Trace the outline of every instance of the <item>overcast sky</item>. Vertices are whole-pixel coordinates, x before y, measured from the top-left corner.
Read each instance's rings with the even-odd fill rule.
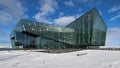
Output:
[[[108,27],[107,33],[106,44],[108,46],[120,46],[120,0],[0,0],[0,45],[11,45],[10,43],[10,39],[9,35],[10,33],[16,25],[20,19],[28,19],[36,21],[48,23],[57,25],[62,26],[64,26],[73,21],[77,18],[79,17],[91,9],[95,7],[97,8],[100,14],[107,25]]]

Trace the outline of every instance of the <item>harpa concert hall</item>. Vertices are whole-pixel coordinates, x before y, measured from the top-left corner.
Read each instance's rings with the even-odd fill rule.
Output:
[[[13,30],[10,35],[11,42],[12,44],[12,48],[17,48],[15,49],[24,48],[22,49],[29,48],[27,49],[31,48],[46,49],[67,49],[71,48],[75,49],[80,48],[85,48],[91,46],[104,46],[105,44],[106,35],[107,27],[96,8],[93,8],[88,12],[83,15],[64,27],[57,26],[55,25],[48,24],[41,22],[37,22],[24,19],[21,19],[14,29]]]

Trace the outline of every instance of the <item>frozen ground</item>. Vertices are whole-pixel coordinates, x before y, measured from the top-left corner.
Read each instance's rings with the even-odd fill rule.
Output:
[[[72,52],[66,53],[54,54],[38,52],[23,51],[17,50],[19,51],[0,51],[0,68],[120,68],[120,51],[113,51],[97,50],[87,50]]]

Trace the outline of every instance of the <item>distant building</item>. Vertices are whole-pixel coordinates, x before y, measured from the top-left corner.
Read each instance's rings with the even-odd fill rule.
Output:
[[[15,28],[11,33],[10,37],[11,39],[12,47],[15,48],[33,48],[50,49],[56,49],[63,48],[61,49],[76,48],[85,48],[89,46],[104,46],[105,44],[106,35],[107,27],[97,10],[94,8],[88,12],[77,19],[71,23],[64,27],[56,26],[40,22],[37,22],[24,19],[20,20],[20,21]]]

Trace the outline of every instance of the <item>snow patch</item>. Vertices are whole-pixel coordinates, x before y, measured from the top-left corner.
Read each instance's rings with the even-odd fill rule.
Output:
[[[67,53],[55,54],[39,52],[33,52],[21,50],[15,50],[13,51],[0,51],[0,66],[1,66],[0,68],[119,68],[120,66],[120,51],[114,51],[98,50],[87,50],[72,52]],[[75,56],[78,54],[80,54],[80,56]],[[82,54],[84,55],[81,55]]]

